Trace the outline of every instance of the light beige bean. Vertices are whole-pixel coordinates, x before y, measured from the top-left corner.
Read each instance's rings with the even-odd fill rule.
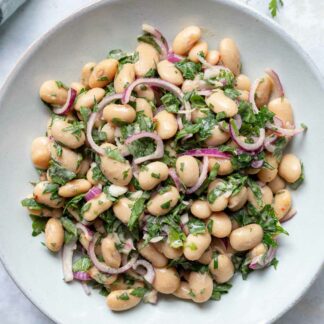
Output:
[[[113,144],[115,143],[115,126],[111,123],[106,123],[101,129],[100,131],[106,134],[106,142]]]
[[[268,185],[274,194],[275,194],[279,191],[285,188],[286,185],[284,180],[280,177],[277,175],[272,181],[268,183]]]
[[[144,115],[151,119],[153,119],[153,113],[152,108],[150,104],[146,99],[142,98],[136,98],[136,112],[140,112],[141,110],[144,114]]]
[[[152,162],[142,167],[139,173],[138,178],[139,183],[140,187],[144,190],[151,190],[157,186],[160,183],[168,178],[168,167],[165,163],[157,161],[156,162]]]
[[[76,82],[72,82],[70,86],[73,89],[77,92],[77,95],[81,93],[80,92],[84,89],[85,89],[85,87],[82,83]]]
[[[93,266],[87,271],[91,278],[92,278],[99,283],[104,285],[107,286],[108,286],[114,283],[117,279],[117,275],[110,275],[102,273],[94,266]]]
[[[195,200],[192,204],[190,210],[192,214],[198,218],[203,219],[204,219],[208,218],[211,214],[212,212],[207,201],[203,200]]]
[[[201,257],[206,250],[210,244],[211,240],[211,236],[207,231],[206,233],[200,234],[195,235],[191,234],[188,235],[185,243],[184,250],[183,250],[185,258],[192,261],[197,260]]]
[[[40,181],[34,188],[33,193],[34,197],[37,202],[45,205],[52,208],[58,208],[62,207],[64,203],[64,199],[63,199],[59,197],[55,197],[55,190],[57,193],[58,187],[58,186],[48,181]]]
[[[131,214],[131,209],[134,203],[133,201],[126,197],[121,197],[113,206],[113,211],[115,215],[122,223],[127,224],[130,218]]]
[[[135,71],[134,64],[128,63],[123,65],[121,69],[116,76],[114,80],[114,86],[116,93],[123,93],[128,86],[135,80]]]
[[[121,256],[116,247],[116,243],[112,235],[107,235],[101,242],[101,249],[103,258],[106,264],[110,267],[115,268],[119,268],[121,264]]]
[[[100,166],[101,170],[108,180],[114,184],[120,186],[124,186],[128,185],[132,178],[132,172],[131,167],[129,161],[125,159],[125,161],[121,162],[111,158],[105,155],[101,156],[101,162]],[[109,143],[105,143],[100,146],[104,149],[117,150],[117,147]]]
[[[201,35],[201,31],[199,27],[197,26],[188,26],[177,34],[173,42],[172,46],[173,52],[179,55],[183,55],[187,54],[197,41],[200,39]]]
[[[73,197],[82,193],[86,193],[91,187],[91,183],[87,180],[83,179],[75,179],[68,182],[64,185],[60,187],[58,192],[60,196],[70,198],[68,197]]]
[[[180,198],[180,196],[178,191],[174,186],[170,186],[168,191],[167,191],[163,193],[162,194],[158,193],[150,199],[147,205],[148,212],[151,214],[155,216],[159,216],[167,214],[173,207],[175,207],[178,202]]]
[[[100,88],[93,88],[85,92],[84,92],[77,97],[74,107],[76,111],[80,111],[81,107],[92,109],[95,104],[101,101],[104,96],[105,96],[105,90]]]
[[[139,297],[132,295],[133,289],[130,289],[126,290],[116,290],[111,292],[107,297],[106,301],[107,305],[111,310],[116,311],[124,311],[132,308],[136,306],[140,303],[141,299]]]
[[[175,85],[180,86],[183,82],[184,81],[183,77],[181,73],[175,66],[175,65],[167,60],[163,60],[158,63],[157,68],[158,73],[161,79],[171,83]]]
[[[105,59],[97,64],[93,69],[93,70],[89,78],[89,87],[92,88],[103,88],[109,84],[114,78],[117,71],[118,63],[119,62],[115,59]]]
[[[207,42],[203,41],[199,41],[192,47],[188,54],[188,59],[193,62],[197,63],[200,62],[198,58],[198,55],[203,54],[203,57],[206,57],[208,52],[208,46]]]
[[[103,118],[106,122],[113,123],[117,123],[117,127],[119,122],[131,123],[135,120],[136,116],[136,112],[134,108],[131,106],[127,104],[118,104],[112,103],[108,105],[103,109]]]
[[[173,295],[181,299],[189,300],[191,299],[190,292],[190,287],[188,282],[182,281],[181,280],[179,288],[174,292],[173,291]]]
[[[184,80],[184,81],[181,88],[183,92],[189,92],[195,90],[199,87],[199,83],[198,80]]]
[[[183,156],[178,157],[176,161],[176,171],[181,181],[186,187],[190,187],[194,186],[197,182],[199,177],[199,165],[197,159],[191,156],[187,155],[183,155]]]
[[[248,76],[244,75],[245,74],[241,74],[237,76],[235,82],[235,88],[238,90],[250,91],[251,86],[251,82]]]
[[[251,224],[239,228],[234,230],[230,235],[230,243],[233,248],[238,251],[244,251],[252,249],[260,243],[261,243],[263,236],[263,230],[261,226],[257,224]]]
[[[282,191],[277,192],[274,198],[274,201],[273,206],[276,217],[280,220],[281,219],[286,215],[291,208],[292,204],[292,198],[290,192],[286,189],[280,190]]]
[[[208,247],[207,249],[198,260],[198,262],[203,264],[208,265],[211,261],[213,253],[213,249],[212,251],[211,247]]]
[[[152,284],[155,289],[159,292],[165,294],[171,294],[173,293],[179,288],[180,284],[180,279],[178,274],[175,268],[168,267],[170,268],[154,268],[155,273],[155,277],[153,282]]]
[[[271,111],[279,118],[283,121],[284,127],[290,126],[294,125],[294,119],[292,107],[288,99],[284,97],[280,98],[282,97],[271,100],[268,105],[269,110]]]
[[[178,124],[176,118],[174,114],[170,113],[165,110],[163,110],[155,115],[154,120],[156,123],[156,130],[159,136],[164,140],[172,138],[176,133],[178,129]]]
[[[43,83],[40,88],[39,93],[41,99],[45,102],[52,105],[63,106],[65,103],[67,99],[67,91],[64,86],[60,86],[62,85],[57,81],[53,80],[48,80]]]
[[[57,142],[61,143],[69,148],[73,149],[77,149],[85,143],[85,135],[84,131],[80,129],[79,131],[75,132],[75,128],[72,128],[74,124],[77,128],[80,124],[77,122],[70,123],[63,119],[59,118],[55,118],[53,121],[51,128],[51,134]]]
[[[252,259],[252,258],[257,257],[263,255],[267,252],[267,248],[265,244],[264,243],[260,243],[248,252],[248,257]]]
[[[226,39],[221,40],[219,50],[221,58],[221,60],[224,66],[230,69],[234,74],[235,75],[239,75],[241,67],[240,58],[240,54],[236,44],[233,39],[228,38],[224,38]]]
[[[215,65],[219,62],[220,58],[220,54],[218,50],[209,50],[206,57],[206,60],[209,64],[214,65]]]
[[[264,75],[256,90],[255,97],[255,102],[258,108],[268,104],[272,90],[272,83],[270,78],[266,75]]]
[[[58,252],[62,248],[64,241],[64,230],[62,224],[58,219],[54,218],[50,218],[47,222],[45,228],[45,244],[48,249],[53,252]]]
[[[183,253],[183,252],[182,248],[175,248],[171,247],[167,241],[161,241],[154,244],[154,245],[157,250],[164,255],[169,259],[177,259],[181,257]]]
[[[227,207],[228,203],[228,196],[224,193],[217,197],[213,203],[209,203],[209,206],[212,211],[217,212],[222,211]],[[208,193],[218,186],[222,186],[221,185],[223,181],[219,179],[215,179],[217,180],[212,181],[209,186],[208,189]]]
[[[230,159],[216,158],[209,158],[209,161],[208,168],[210,172],[216,163],[220,166],[219,167],[217,174],[221,176],[231,174],[233,171],[233,166]]]
[[[209,220],[212,221],[211,234],[212,235],[219,238],[223,238],[228,236],[231,233],[232,229],[232,224],[230,219],[228,215],[224,212],[217,212],[219,213],[214,213],[210,216]]]
[[[114,282],[113,282],[109,288],[113,291],[117,290],[132,289],[140,287],[144,287],[144,283],[138,280],[137,280],[133,282],[126,281],[126,279],[121,278],[117,278],[119,279]],[[130,270],[127,272],[131,277],[132,275],[132,270]]]
[[[240,209],[246,204],[248,197],[248,191],[246,187],[242,187],[242,188],[240,191],[240,192],[233,196],[230,196],[229,200],[228,207],[231,211],[236,211]]]
[[[153,89],[148,86],[144,84],[140,84],[134,88],[134,90],[139,98],[144,98],[149,101],[154,101],[155,99],[155,95]]]
[[[248,188],[247,199],[257,210],[261,210],[266,204],[271,204],[273,199],[273,194],[271,190],[268,186],[263,186],[262,188],[261,186],[262,201],[260,202],[257,201],[257,199],[250,188]]]
[[[238,90],[239,95],[237,99],[243,101],[249,101],[249,91],[242,90]]]
[[[138,54],[138,59],[136,63],[135,61],[135,72],[137,77],[143,77],[152,69],[156,69],[156,67],[159,61],[159,54],[155,48],[149,44],[140,42],[137,47],[136,51]]]
[[[94,178],[94,172],[93,172],[95,168],[97,168],[99,167],[95,164],[97,163],[92,163],[90,168],[87,172],[86,177],[89,182],[93,185],[96,185],[100,183],[100,181],[99,180]]]
[[[237,103],[236,105],[235,101],[226,96],[222,90],[217,90],[210,96],[205,100],[207,104],[215,113],[219,113],[224,112],[227,117],[232,117],[237,114],[238,110]]]
[[[104,192],[103,192],[91,200],[90,200],[83,206],[82,211],[83,216],[85,220],[89,221],[93,221],[94,220],[101,214],[107,210],[112,206],[112,201],[108,199],[108,198]]]
[[[192,300],[197,303],[201,303],[205,302],[210,299],[213,289],[213,281],[211,277],[208,273],[192,272],[191,272],[189,276],[189,280],[188,281],[191,292]]]
[[[81,73],[81,82],[85,87],[87,90],[89,87],[89,80],[90,76],[93,71],[96,64],[95,62],[87,62],[83,67]]]
[[[33,140],[31,147],[31,155],[32,161],[35,166],[36,167],[42,169],[46,169],[49,167],[50,157],[51,159],[50,153],[50,149],[49,140],[47,137],[43,136],[44,137],[38,137]]]
[[[152,263],[152,265],[156,268],[162,268],[166,266],[168,262],[168,259],[154,247],[154,245],[150,243],[144,245],[144,241],[140,241],[137,246],[139,253],[145,258]]]
[[[199,120],[198,119],[204,118],[208,115],[206,113],[199,109],[194,109],[196,110],[192,111],[191,115],[191,119],[193,123],[195,123]],[[185,80],[188,81],[192,81],[190,80]]]
[[[278,163],[275,157],[270,153],[266,153],[265,160],[268,164],[272,166],[273,169],[265,168],[267,167],[262,167],[260,171],[257,174],[257,178],[258,176],[259,180],[266,183],[272,181],[276,176],[278,172]]]
[[[279,166],[279,174],[283,179],[289,183],[293,183],[297,181],[300,177],[302,172],[300,160],[293,154],[285,154],[282,159]]]
[[[231,135],[227,132],[225,132],[218,126],[220,125],[215,125],[212,130],[211,133],[211,135],[205,140],[205,144],[208,146],[218,146],[223,144],[229,140],[230,136]]]
[[[60,147],[60,149],[58,149],[58,147],[56,143],[50,143],[50,146],[51,158],[56,161],[63,167],[75,173],[77,173],[79,167],[82,160],[82,155],[76,152],[64,147]]]
[[[213,259],[209,264],[209,269],[213,276],[215,281],[220,284],[227,282],[233,277],[234,273],[234,266],[231,260],[227,255],[221,255],[223,254],[216,256],[217,260]]]

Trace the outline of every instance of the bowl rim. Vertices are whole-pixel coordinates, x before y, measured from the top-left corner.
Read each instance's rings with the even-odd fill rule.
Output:
[[[74,11],[70,14],[61,19],[61,20],[31,43],[21,55],[12,69],[5,77],[0,87],[0,105],[9,86],[9,85],[16,76],[25,63],[38,49],[46,39],[54,34],[65,25],[83,15],[97,8],[107,4],[122,1],[120,0],[98,0],[97,2],[86,5]],[[210,0],[213,2],[221,4],[241,11],[264,24],[290,45],[294,50],[298,52],[305,61],[323,90],[324,90],[324,76],[309,54],[303,48],[286,30],[274,20],[253,8],[242,2],[223,0]],[[5,262],[0,249],[0,261],[7,273],[21,292],[37,309],[51,320],[57,322],[55,318],[39,305],[36,299],[18,280]],[[282,310],[264,323],[272,323],[278,319],[291,309],[295,305],[299,302],[318,277],[324,267],[324,261],[322,261],[309,281],[300,292],[299,296],[281,309]]]

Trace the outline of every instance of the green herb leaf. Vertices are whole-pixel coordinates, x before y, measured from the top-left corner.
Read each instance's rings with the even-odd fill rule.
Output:
[[[32,223],[32,236],[36,236],[43,232],[45,232],[45,227],[48,220],[47,218],[43,218],[36,216],[32,216],[32,215],[30,216],[33,222]]]
[[[35,210],[40,210],[42,209],[42,205],[37,202],[36,201],[34,198],[26,198],[21,201],[22,206],[25,207]]]
[[[177,97],[171,93],[169,92],[168,92],[161,97],[161,99],[162,103],[167,111],[173,113],[177,113],[179,110],[181,103]]]
[[[128,222],[128,227],[131,231],[134,230],[135,227],[137,227],[139,218],[142,213],[144,212],[145,208],[145,204],[147,197],[147,195],[142,195],[142,197],[138,198],[133,205],[131,209],[131,214],[130,218]]]
[[[125,301],[129,300],[129,297],[127,293],[125,292],[123,293],[115,298],[117,298],[117,299]]]
[[[212,295],[210,299],[213,300],[219,301],[220,300],[222,295],[227,294],[232,286],[231,284],[227,283],[222,284],[218,284],[214,283],[214,285]]]
[[[48,173],[50,177],[52,182],[55,184],[61,185],[61,186],[66,184],[68,182],[76,177],[76,174],[73,172],[64,168],[59,164],[56,161],[52,160],[50,164],[50,166],[48,170]]]
[[[84,256],[76,260],[73,264],[72,268],[73,272],[85,272],[89,270],[91,268],[92,264],[91,260],[88,257]]]
[[[109,148],[111,147],[107,147],[103,150],[105,150],[105,155],[112,159],[122,163],[125,163],[126,161],[124,157],[121,154],[117,148],[115,149]]]
[[[187,79],[193,80],[198,73],[201,72],[202,67],[201,63],[195,63],[186,59],[182,60],[182,61],[175,63],[176,68],[180,70],[184,78]]]
[[[270,0],[268,7],[271,14],[273,18],[276,17],[277,13],[279,10],[279,4],[282,8],[283,4],[283,1],[281,0]]]
[[[141,298],[145,297],[144,296],[148,291],[149,290],[143,287],[138,287],[134,289],[133,289],[131,293],[130,294],[130,295],[135,296]]]
[[[72,240],[77,238],[77,229],[75,225],[69,218],[65,217],[61,217],[61,222],[65,230],[64,235],[64,242],[67,244],[71,242]]]
[[[290,184],[290,187],[295,190],[303,183],[305,178],[304,171],[304,166],[302,162],[301,164],[301,174],[299,178],[300,179],[297,179],[294,183]]]
[[[157,43],[152,35],[145,33],[137,38],[138,43],[139,42],[143,42],[148,44],[152,46],[156,49],[159,54],[162,52],[160,47]]]
[[[194,235],[201,234],[206,232],[206,226],[204,222],[203,221],[199,219],[194,217],[190,217],[189,221],[187,224],[188,228],[190,233]]]

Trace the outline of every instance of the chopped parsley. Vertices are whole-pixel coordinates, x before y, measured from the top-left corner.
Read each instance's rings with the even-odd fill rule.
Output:
[[[202,64],[200,63],[195,63],[186,59],[183,59],[182,61],[175,63],[175,67],[180,70],[184,78],[184,79],[188,79],[193,80],[197,74],[201,72],[202,66]]]
[[[76,175],[75,173],[71,171],[66,169],[56,162],[57,161],[52,160],[50,163],[50,166],[48,170],[49,177],[50,177],[52,182],[55,184],[61,185],[65,185],[68,182],[76,177]]]

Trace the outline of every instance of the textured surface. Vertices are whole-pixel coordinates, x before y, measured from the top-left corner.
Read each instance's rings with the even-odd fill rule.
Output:
[[[30,0],[12,17],[0,29],[0,57],[1,61],[0,70],[0,84],[2,83],[21,55],[33,41],[63,18],[78,9],[96,1],[84,0],[65,1],[61,0]],[[324,40],[324,3],[314,0],[301,0],[297,2],[292,0],[285,0],[285,6],[280,12],[277,21],[306,49],[324,74],[323,46]],[[2,268],[0,274],[0,284],[2,288],[0,294],[0,305],[1,323],[52,323],[37,310],[21,293],[15,286]],[[324,297],[322,292],[324,287],[324,275],[322,274],[299,303],[277,322],[282,323],[320,323],[324,317]],[[262,0],[243,1],[261,12],[268,14],[266,1]]]

